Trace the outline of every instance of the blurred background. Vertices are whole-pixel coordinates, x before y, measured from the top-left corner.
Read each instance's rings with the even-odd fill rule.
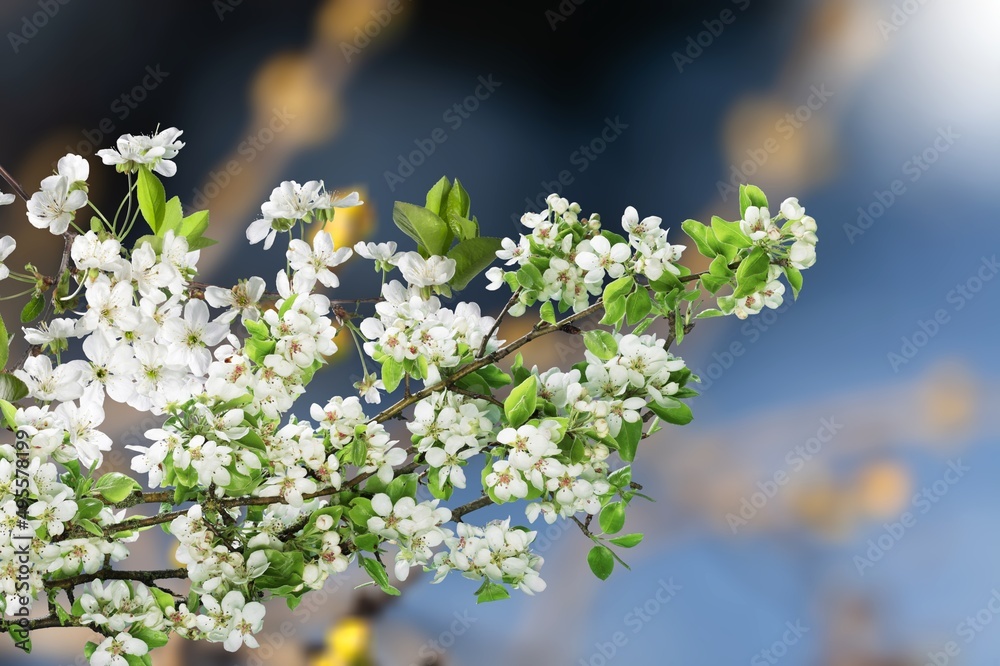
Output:
[[[822,666],[995,664],[1000,648],[1000,484],[999,358],[996,349],[1000,124],[1000,5],[994,0],[681,0],[657,3],[602,0],[550,0],[534,3],[421,2],[417,0],[218,0],[190,3],[60,0],[7,0],[0,5],[0,162],[31,192],[66,151],[89,156],[121,135],[177,125],[188,143],[167,186],[191,210],[210,207],[217,245],[201,255],[210,282],[227,285],[248,271],[271,277],[284,259],[246,244],[244,229],[281,179],[323,179],[331,189],[358,188],[367,205],[339,215],[331,230],[338,244],[401,237],[390,220],[393,200],[417,201],[442,174],[463,179],[486,235],[515,235],[514,220],[555,190],[613,224],[628,204],[678,230],[683,219],[738,216],[737,184],[755,182],[778,201],[796,195],[820,224],[819,263],[807,273],[803,299],[750,320],[707,320],[675,350],[704,380],[691,426],[669,428],[644,445],[635,478],[657,502],[632,505],[626,530],[648,535],[605,584],[589,574],[583,535],[562,523],[538,528],[548,588],[541,596],[476,607],[471,582],[455,577],[434,588],[418,576],[399,601],[353,589],[364,578],[355,571],[290,611],[272,603],[259,651],[237,653],[176,641],[156,654],[154,663],[362,666],[546,664],[804,664]],[[1,643],[2,664],[74,664],[89,633],[50,630],[36,635],[30,660]],[[57,265],[61,240],[31,229],[19,204],[0,209],[0,225],[19,240],[15,260]],[[123,449],[154,424],[111,409],[108,429],[120,444],[107,464],[127,470]],[[347,353],[314,382],[319,395],[348,394],[360,368]],[[581,355],[581,346],[565,338],[528,347],[527,361],[548,368]],[[92,158],[91,195],[106,209],[120,199],[124,182]],[[373,296],[378,288],[368,265],[345,266],[340,296]],[[172,553],[151,531],[132,557],[149,567],[170,566]],[[498,295],[482,291],[486,309],[499,312]],[[13,322],[19,302],[2,311]]]

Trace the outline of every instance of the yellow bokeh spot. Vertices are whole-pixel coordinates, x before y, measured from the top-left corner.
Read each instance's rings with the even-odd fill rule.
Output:
[[[313,145],[329,138],[336,129],[340,119],[339,105],[331,91],[330,83],[320,70],[315,60],[304,54],[288,53],[275,56],[261,68],[252,84],[252,98],[257,115],[262,118],[270,118],[279,111],[291,119],[281,134],[282,138],[297,144]]]
[[[357,666],[370,663],[370,656],[372,637],[372,631],[369,623],[359,618],[346,618],[329,631],[326,638],[326,652],[318,656],[311,661],[311,666]]]
[[[339,47],[342,41],[353,46],[359,28],[363,33],[365,25],[373,20],[372,11],[386,10],[387,0],[351,0],[346,2],[341,0],[327,0],[317,15],[316,25],[318,36],[329,43]]]
[[[896,516],[903,510],[911,493],[912,481],[910,473],[903,465],[895,461],[883,461],[870,464],[859,473],[856,489],[859,506],[864,513],[875,518],[884,519]]]

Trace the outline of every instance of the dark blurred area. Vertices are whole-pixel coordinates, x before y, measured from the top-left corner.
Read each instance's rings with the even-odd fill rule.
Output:
[[[648,536],[604,584],[586,568],[586,539],[569,527],[537,525],[549,588],[538,597],[476,607],[470,581],[416,579],[398,602],[353,589],[364,577],[352,573],[291,611],[272,603],[259,650],[229,655],[219,647],[173,643],[156,654],[154,664],[313,664],[327,666],[558,664],[807,664],[821,666],[994,664],[1000,647],[999,487],[998,414],[1000,359],[996,353],[1000,123],[1000,5],[994,0],[739,0],[655,3],[602,0],[495,3],[364,0],[149,2],[62,0],[7,0],[0,5],[0,162],[31,192],[65,152],[80,152],[92,162],[91,197],[113,211],[126,186],[92,154],[125,134],[178,126],[187,144],[166,187],[191,209],[210,208],[216,246],[201,253],[207,280],[223,285],[251,272],[271,279],[285,259],[247,244],[244,231],[279,181],[321,179],[332,189],[358,188],[367,204],[339,217],[330,227],[337,244],[402,237],[390,221],[393,200],[417,201],[442,174],[463,179],[486,235],[515,235],[515,219],[555,190],[614,225],[630,203],[678,232],[683,219],[738,215],[734,186],[753,181],[778,201],[796,195],[819,222],[819,263],[808,272],[802,299],[749,321],[708,320],[676,350],[704,380],[691,426],[667,429],[644,445],[635,477],[657,501],[631,510],[627,530]],[[60,240],[29,227],[19,204],[0,209],[0,224],[19,241],[15,260],[57,264]],[[73,664],[88,632],[40,632],[30,661],[3,643],[2,664]],[[347,353],[313,383],[318,395],[348,394],[359,369]],[[565,340],[526,347],[526,363],[546,368],[582,355],[582,346]],[[369,267],[350,263],[341,274],[344,297],[376,295]],[[123,410],[108,412],[117,442],[139,443],[148,427]],[[166,542],[149,533],[131,557],[151,567],[171,564]],[[470,291],[495,313],[503,305],[480,278]],[[129,457],[119,447],[108,464],[127,470]],[[10,302],[2,315],[14,322],[20,303]],[[510,340],[527,319],[503,329]]]

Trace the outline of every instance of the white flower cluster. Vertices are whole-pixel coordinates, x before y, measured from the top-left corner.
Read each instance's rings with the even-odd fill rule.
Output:
[[[689,422],[690,370],[667,350],[667,339],[645,332],[660,319],[679,340],[692,322],[694,302],[726,285],[735,288],[722,310],[743,317],[782,302],[782,272],[797,294],[803,270],[815,261],[816,225],[794,198],[787,200],[774,220],[765,207],[746,206],[744,220],[683,227],[712,262],[710,272],[694,275],[679,263],[686,246],[669,244],[660,217],[642,217],[630,206],[621,218],[624,235],[602,228],[599,216],[581,217],[581,206],[552,194],[546,211],[521,218],[529,233],[516,240],[482,238],[461,183],[442,180],[430,191],[427,208],[410,206],[396,223],[417,243],[418,252],[399,252],[396,243],[362,243],[339,249],[324,228],[337,208],[361,205],[357,192],[337,198],[319,181],[281,183],[246,232],[249,241],[270,248],[279,232],[289,232],[286,269],[277,273],[272,293],[257,275],[226,289],[197,282],[200,250],[209,246],[206,211],[185,216],[177,198],[168,200],[157,175],[174,176],[181,132],[173,127],[150,136],[126,135],[99,156],[129,178],[128,196],[111,221],[88,199],[89,163],[78,155],[66,155],[26,205],[30,224],[63,235],[68,244],[60,275],[53,278],[4,266],[16,243],[0,237],[0,277],[29,284],[25,321],[46,313],[45,321],[23,331],[33,353],[1,377],[8,400],[0,400],[0,417],[18,436],[17,446],[0,443],[0,609],[9,617],[64,585],[88,585],[65,614],[105,635],[87,649],[95,666],[125,666],[147,660],[148,649],[167,643],[170,634],[221,643],[229,651],[256,646],[267,598],[284,597],[292,605],[356,562],[386,592],[395,593],[378,555],[395,546],[395,579],[405,580],[414,566],[436,571],[436,582],[452,571],[482,582],[480,601],[504,598],[509,586],[531,594],[544,590],[540,557],[529,550],[537,534],[503,519],[478,528],[461,520],[485,505],[524,500],[527,521],[576,518],[595,545],[587,562],[604,579],[615,564],[606,544],[632,548],[642,535],[609,536],[624,527],[624,509],[636,494],[629,466],[612,472],[614,450],[623,462],[633,461],[639,441],[666,424]],[[540,323],[506,348],[496,335],[500,323],[469,301],[445,305],[495,254],[512,270],[489,269],[490,290],[505,284],[517,295],[506,310],[515,317],[541,301]],[[105,571],[127,557],[142,528],[165,524],[178,545],[175,556],[191,586],[187,601],[157,585],[163,572]],[[289,414],[316,374],[337,351],[338,333],[352,336],[364,371],[357,396],[310,401],[309,421]],[[145,432],[146,444],[130,444],[132,471],[144,476],[151,493],[128,475],[98,472],[114,442],[103,430],[108,399],[161,418]],[[534,338],[556,331],[582,335],[588,351],[572,369],[528,370],[519,354],[507,373],[500,361]],[[320,290],[340,287],[339,270],[356,253],[381,273],[381,297],[333,301]],[[441,502],[469,486],[468,471],[477,461],[483,495],[453,511]],[[362,408],[399,389],[404,398],[375,417]],[[150,230],[131,249],[122,245],[141,214]],[[411,445],[401,447],[386,424],[405,419]],[[76,224],[75,213],[88,205],[97,213],[86,232]],[[746,185],[740,198],[766,204],[763,193]],[[137,505],[161,504],[160,513],[127,515]],[[578,329],[602,308],[604,328]],[[553,326],[556,309],[578,313]],[[422,485],[435,499],[417,500]],[[356,323],[365,304],[375,312]],[[597,514],[602,533],[588,531]]]
[[[464,523],[457,524],[456,533],[445,540],[448,551],[438,553],[433,560],[437,571],[434,582],[441,582],[451,570],[460,571],[466,578],[481,579],[495,583],[507,583],[530,595],[545,590],[546,584],[538,573],[545,560],[528,549],[536,536],[535,532],[510,527],[510,520],[489,522],[484,528]]]
[[[807,215],[797,198],[789,198],[782,203],[779,215],[773,218],[767,207],[747,206],[739,226],[752,242],[768,249],[770,254],[781,258],[794,269],[801,271],[810,268],[816,262],[817,226],[816,220]],[[757,314],[764,308],[777,309],[783,302],[785,286],[779,279],[783,272],[781,264],[773,263],[769,266],[766,286],[758,292],[735,299],[732,312],[741,319]],[[783,244],[789,240],[793,241],[787,251],[782,250]],[[782,220],[786,220],[784,225],[779,226]]]
[[[402,497],[394,503],[386,493],[378,493],[371,500],[372,508],[376,515],[368,519],[367,527],[370,532],[383,538],[388,542],[398,545],[399,549],[395,559],[395,575],[400,580],[405,580],[408,576],[410,568],[428,564],[434,555],[432,549],[440,545],[451,532],[442,529],[441,525],[451,520],[451,511],[446,508],[438,508],[439,500],[433,500],[417,503],[412,497]]]
[[[284,181],[272,191],[269,201],[260,206],[262,217],[247,228],[246,235],[252,245],[264,241],[263,249],[270,249],[278,232],[289,232],[299,223],[305,224],[314,220],[325,221],[332,219],[332,213],[335,208],[355,207],[362,204],[358,193],[354,192],[342,197],[337,197],[327,192],[322,181],[310,181],[302,185],[294,181]]]
[[[437,476],[436,487],[442,491],[447,483],[456,488],[466,488],[465,467],[469,459],[478,454],[492,441],[495,425],[500,419],[499,410],[485,400],[470,398],[454,392],[442,391],[423,399],[415,405],[413,420],[407,423],[417,449]]]
[[[130,585],[124,581],[117,580],[104,583],[95,580],[87,586],[86,591],[78,598],[82,613],[80,617],[81,624],[96,627],[109,632],[122,633],[130,625],[137,623],[149,628],[158,630],[165,626],[167,621],[161,608],[147,586],[138,582]]]
[[[115,166],[118,171],[124,173],[136,173],[142,165],[166,177],[171,177],[176,174],[177,167],[173,160],[185,144],[177,139],[184,133],[176,128],[168,128],[151,136],[143,135],[124,135],[119,138],[115,149],[105,149],[97,151],[97,156],[101,158],[104,164]]]
[[[494,318],[482,315],[478,303],[459,302],[453,310],[443,306],[437,296],[424,297],[419,283],[404,287],[399,281],[393,280],[382,287],[383,300],[375,305],[377,316],[364,319],[359,328],[368,341],[364,345],[365,352],[376,361],[383,364],[387,359],[401,364],[405,362],[415,375],[430,384],[440,381],[443,370],[454,368],[470,360],[481,348],[483,341],[493,328]],[[501,342],[492,337],[487,345],[487,352],[496,349]]]
[[[552,301],[560,304],[560,311],[570,308],[579,313],[590,305],[591,297],[601,295],[605,278],[617,279],[627,274],[641,274],[653,281],[660,279],[665,272],[680,274],[677,265],[685,246],[669,244],[667,240],[668,231],[660,228],[661,218],[647,217],[640,221],[636,209],[629,206],[622,218],[623,229],[628,233],[628,238],[602,231],[600,217],[594,214],[588,219],[580,219],[580,205],[553,194],[547,198],[548,210],[541,213],[526,213],[521,219],[522,224],[532,230],[530,236],[521,235],[519,242],[503,238],[503,248],[496,253],[509,266],[531,266],[541,275],[532,284],[530,271],[521,279],[521,271],[505,272],[500,266],[489,269],[486,274],[491,283],[486,289],[495,290],[506,282],[514,289],[521,288],[519,299],[510,309],[512,316],[520,316],[535,301]]]

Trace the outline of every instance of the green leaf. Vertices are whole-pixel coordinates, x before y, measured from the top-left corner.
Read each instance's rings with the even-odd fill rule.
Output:
[[[452,214],[449,214],[446,220],[453,234],[461,240],[473,239],[479,237],[479,227],[478,223],[474,218],[472,220]]]
[[[482,378],[490,388],[500,388],[508,385],[512,383],[512,379],[510,375],[504,372],[494,364],[491,364],[479,369],[475,374]]]
[[[248,356],[258,365],[262,364],[265,357],[273,352],[276,347],[276,342],[273,340],[262,340],[252,337],[245,341],[244,345]]]
[[[625,505],[621,502],[612,502],[604,507],[601,511],[599,518],[600,526],[604,533],[609,534],[619,533],[624,526],[626,516]]]
[[[366,441],[357,435],[351,444],[349,452],[351,462],[358,467],[363,467],[367,459],[367,448]]]
[[[396,202],[393,211],[393,218],[396,225],[419,244],[429,255],[444,255],[450,246],[453,239],[453,235],[447,223],[439,216],[426,208],[403,202]]]
[[[686,285],[680,280],[678,276],[668,271],[664,271],[660,278],[649,283],[655,292],[660,293],[666,293],[677,289],[684,290]]]
[[[134,623],[129,630],[131,636],[140,640],[147,644],[150,649],[166,646],[169,640],[168,634],[160,631],[151,629],[138,623]]]
[[[403,364],[394,360],[393,358],[389,358],[382,364],[382,380],[386,391],[390,393],[396,390],[405,375],[405,370]]]
[[[552,301],[547,301],[540,307],[540,316],[541,320],[554,326],[557,322],[555,311]]]
[[[797,299],[803,284],[803,277],[800,271],[791,266],[785,266],[784,271],[785,275],[793,291],[793,295],[794,299]]]
[[[537,404],[538,382],[537,376],[532,375],[512,390],[510,394],[504,402],[504,411],[510,426],[516,428],[525,423],[534,414]]]
[[[265,552],[269,565],[262,575],[255,579],[255,585],[261,589],[277,590],[287,586],[296,586],[302,584],[302,575],[304,571],[304,558],[302,553],[296,550],[283,552],[268,548]]]
[[[471,205],[471,199],[459,180],[456,178],[449,192],[446,202],[445,213],[442,217],[448,218],[453,216],[461,218],[468,218],[470,213]]]
[[[86,519],[79,519],[76,524],[92,535],[103,538],[104,534],[100,527],[90,520]]]
[[[768,207],[768,202],[766,196],[760,188],[752,185],[741,185],[740,190],[740,208],[741,218],[745,218],[746,209],[750,206],[755,206],[759,208]]]
[[[30,299],[23,308],[20,314],[20,321],[25,324],[29,323],[39,317],[44,309],[45,301],[43,294],[39,291],[35,291]]]
[[[740,298],[755,293],[766,285],[770,262],[770,258],[768,254],[763,248],[757,247],[741,262],[736,272],[737,286],[734,296]]]
[[[591,330],[584,333],[584,340],[586,348],[597,357],[603,361],[607,361],[613,358],[618,352],[618,345],[613,335],[604,330]]]
[[[70,288],[71,272],[68,268],[60,276],[53,294],[52,299],[53,309],[56,314],[62,314],[68,310],[75,309],[78,303],[78,295],[70,296]]]
[[[148,242],[153,250],[158,256],[162,254],[163,238],[153,235],[148,234],[137,238],[134,246],[135,250],[140,248]]]
[[[104,499],[113,504],[123,501],[135,490],[139,489],[138,484],[129,476],[119,473],[112,472],[104,475],[97,481],[93,487],[93,491],[99,493]]]
[[[168,231],[174,231],[176,235],[187,235],[178,231],[182,227],[183,217],[182,206],[179,197],[174,197],[166,202],[162,221],[160,223],[156,232],[156,236],[163,238]]]
[[[0,317],[0,369],[5,368],[9,359],[9,344],[10,342],[8,333],[2,317]]]
[[[614,557],[610,549],[601,545],[597,545],[592,548],[588,555],[588,563],[593,573],[601,580],[606,580],[612,573],[614,566]]]
[[[383,565],[376,560],[371,558],[367,558],[359,555],[359,560],[364,568],[380,588],[387,594],[398,597],[401,592],[390,584],[387,573]]]
[[[605,311],[604,317],[598,322],[603,325],[617,326],[625,316],[626,312],[626,304],[624,299],[617,299],[610,302],[606,301],[603,303]]]
[[[645,318],[652,311],[652,303],[647,289],[640,287],[627,297],[626,304],[626,312],[627,320],[630,325],[634,325]]]
[[[190,241],[202,236],[207,229],[209,224],[209,210],[195,212],[181,221],[178,234],[187,237]]]
[[[543,276],[539,269],[532,263],[526,263],[517,271],[516,275],[518,283],[521,287],[527,290],[542,290],[545,286]]]
[[[741,248],[747,248],[753,246],[750,238],[744,234],[740,226],[739,222],[728,222],[717,216],[713,216],[711,224],[713,231],[720,242],[729,244]]]
[[[600,323],[606,325],[617,326],[620,321],[625,317],[626,311],[626,301],[624,297],[631,291],[635,284],[632,276],[625,276],[608,284],[604,291],[602,298],[605,314]]]
[[[658,417],[667,422],[677,425],[685,425],[689,423],[693,420],[693,415],[690,408],[685,403],[675,400],[668,406],[663,406],[655,402],[650,402],[648,406]]]
[[[378,546],[379,540],[378,536],[374,534],[368,533],[366,534],[358,535],[354,537],[353,541],[356,547],[360,550],[370,552],[375,552]]]
[[[730,284],[730,278],[721,278],[711,275],[705,275],[700,278],[701,285],[713,295],[717,293],[722,287]]]
[[[726,314],[717,309],[706,309],[698,314],[694,319],[703,319],[726,316],[724,315]]]
[[[613,472],[608,476],[608,480],[615,488],[622,488],[627,486],[631,483],[632,477],[632,473],[631,465],[628,465]]]
[[[411,473],[396,477],[387,487],[386,492],[394,504],[404,497],[415,498],[417,490],[417,478],[416,474]]]
[[[633,533],[610,539],[610,542],[615,545],[624,548],[630,548],[634,547],[642,542],[644,538],[643,533]]]
[[[451,187],[449,179],[445,176],[440,179],[428,192],[426,198],[426,208],[432,212],[442,217],[446,216],[446,205]]]
[[[734,271],[729,268],[728,262],[722,254],[714,258],[710,265],[709,271],[711,275],[728,281],[734,275]]]
[[[266,340],[270,338],[270,328],[262,321],[243,320],[243,325],[253,338],[261,340]],[[286,302],[294,299],[296,295],[294,293]]]
[[[351,506],[348,515],[354,524],[362,528],[367,529],[367,521],[376,515],[376,514],[371,504],[371,500],[365,497],[358,497],[351,501]]]
[[[0,374],[0,399],[11,403],[16,402],[28,395],[28,389],[24,383],[18,378],[11,374],[5,372]]]
[[[510,595],[506,587],[500,584],[489,582],[487,581],[477,595],[477,603],[486,603],[509,599]]]
[[[461,241],[448,251],[447,256],[456,261],[456,268],[454,276],[449,283],[453,289],[458,290],[464,289],[473,278],[490,266],[496,259],[496,252],[502,248],[501,240],[497,238],[480,237],[478,238],[470,238]]]
[[[17,431],[16,416],[16,407],[6,400],[0,400],[0,411],[8,427],[13,431]]]
[[[714,234],[711,229],[697,220],[690,219],[682,223],[682,229],[695,243],[700,253],[709,258],[714,258],[718,253],[714,248]]]
[[[149,587],[148,590],[154,598],[158,607],[162,610],[172,607],[175,603],[173,596],[164,591],[154,587]]]
[[[623,421],[618,435],[615,439],[618,444],[618,449],[620,457],[626,462],[630,462],[634,461],[637,449],[642,433],[642,421],[638,420],[634,422]]]
[[[90,497],[85,497],[77,500],[77,509],[76,519],[93,519],[97,517],[105,505],[101,500]]]
[[[155,235],[158,231],[165,216],[166,206],[165,190],[159,179],[145,166],[140,166],[138,174],[137,194],[140,210],[144,218]]]
[[[26,653],[31,653],[32,649],[32,644],[28,630],[16,623],[17,622],[7,623],[6,628],[10,635],[11,639],[17,648],[21,649]]]
[[[622,298],[631,291],[635,283],[631,276],[625,276],[615,280],[607,285],[603,293],[603,300],[607,303]]]
[[[219,241],[202,236],[189,240],[187,248],[191,251],[203,249],[209,247],[218,243]]]

